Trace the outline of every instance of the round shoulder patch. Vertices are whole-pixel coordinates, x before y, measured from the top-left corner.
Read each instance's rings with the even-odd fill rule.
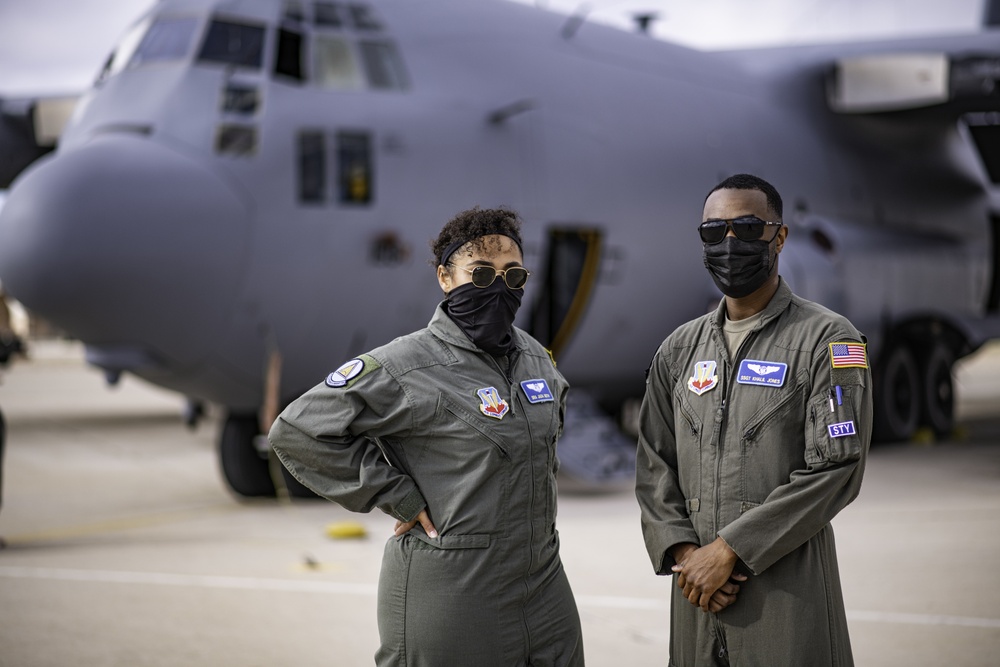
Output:
[[[331,387],[335,388],[344,386],[352,379],[358,376],[364,369],[365,365],[362,359],[356,358],[347,362],[331,374],[326,378],[326,384]]]

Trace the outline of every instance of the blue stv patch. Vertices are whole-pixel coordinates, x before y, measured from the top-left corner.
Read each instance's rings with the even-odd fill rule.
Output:
[[[545,379],[533,379],[520,382],[522,389],[525,393],[528,401],[533,404],[544,402],[552,402],[554,398],[549,388]]]
[[[741,362],[736,381],[741,384],[746,384],[771,387],[782,387],[787,371],[787,364],[779,362],[746,359]]]
[[[856,429],[853,420],[844,422],[829,425],[828,428],[829,434],[831,438],[845,437],[847,436],[856,435]]]

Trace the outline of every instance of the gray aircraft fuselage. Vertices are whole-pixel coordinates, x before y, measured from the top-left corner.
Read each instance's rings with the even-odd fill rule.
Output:
[[[883,52],[997,52],[996,32],[933,39],[709,54],[596,25],[567,25],[566,17],[507,2],[371,0],[362,4],[316,3],[342,20],[336,27],[309,2],[300,20],[278,1],[162,1],[120,46],[106,73],[83,98],[55,153],[38,161],[16,180],[0,217],[0,280],[23,304],[86,343],[90,361],[241,413],[255,413],[263,402],[270,355],[281,355],[280,400],[285,403],[361,352],[425,325],[440,297],[427,244],[454,213],[473,206],[511,205],[525,217],[525,263],[533,272],[518,322],[556,349],[560,371],[606,404],[642,394],[644,369],[664,336],[720,298],[703,267],[697,229],[707,189],[729,174],[749,171],[774,182],[784,198],[790,233],[780,270],[796,291],[846,314],[868,335],[876,355],[898,336],[897,325],[923,319],[963,333],[955,358],[982,342],[968,328],[988,315],[995,271],[988,178],[961,122],[918,113],[837,114],[827,104],[828,71],[836,57]]]

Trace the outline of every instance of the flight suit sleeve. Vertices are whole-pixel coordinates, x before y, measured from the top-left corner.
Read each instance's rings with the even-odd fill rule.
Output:
[[[754,574],[759,574],[781,558],[809,540],[834,518],[838,512],[855,499],[859,492],[871,436],[873,414],[870,370],[866,368],[832,368],[829,342],[814,355],[810,395],[806,407],[803,438],[805,468],[792,472],[788,482],[774,489],[760,506],[753,508],[718,532]],[[840,341],[856,340],[857,333],[849,338],[836,338]],[[839,404],[836,391],[840,387]]]
[[[319,384],[289,405],[279,416],[272,427],[268,437],[279,459],[297,480],[318,494],[352,511],[369,512],[374,506],[401,521],[411,521],[427,505],[414,480],[401,469],[390,464],[375,438],[390,438],[402,436],[412,428],[413,410],[405,391],[391,374],[383,368],[375,368],[341,388]]]
[[[682,542],[700,543],[687,513],[685,498],[681,490],[679,480],[672,394],[673,382],[665,349],[663,346],[653,358],[646,382],[646,392],[640,409],[636,469],[636,496],[640,507],[643,536],[652,565],[657,574],[671,574],[671,568],[675,563],[669,552],[670,548]]]

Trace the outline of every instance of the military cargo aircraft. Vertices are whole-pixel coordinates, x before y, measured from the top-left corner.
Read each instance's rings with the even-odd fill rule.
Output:
[[[250,496],[276,493],[260,436],[281,407],[355,355],[425,325],[440,295],[429,261],[428,242],[454,213],[472,206],[510,205],[525,217],[525,262],[534,273],[518,323],[551,348],[583,402],[572,406],[567,434],[583,440],[608,436],[603,426],[573,427],[642,395],[644,371],[660,341],[676,326],[706,311],[720,297],[703,266],[697,232],[705,192],[728,174],[746,171],[766,177],[783,193],[790,232],[780,269],[795,291],[847,315],[867,336],[875,373],[878,435],[885,440],[908,439],[922,426],[944,435],[953,427],[952,364],[1000,332],[1000,219],[994,187],[1000,178],[1000,33],[993,30],[935,38],[706,52],[501,0],[369,0],[354,2],[255,0],[162,0],[125,35],[66,125],[56,151],[41,157],[16,178],[0,217],[0,281],[23,304],[85,343],[87,359],[114,379],[125,371],[190,397],[193,408],[210,401],[228,412],[219,444],[225,478],[235,493]],[[591,461],[581,466],[597,479],[611,464]],[[572,459],[573,438],[560,449]]]

